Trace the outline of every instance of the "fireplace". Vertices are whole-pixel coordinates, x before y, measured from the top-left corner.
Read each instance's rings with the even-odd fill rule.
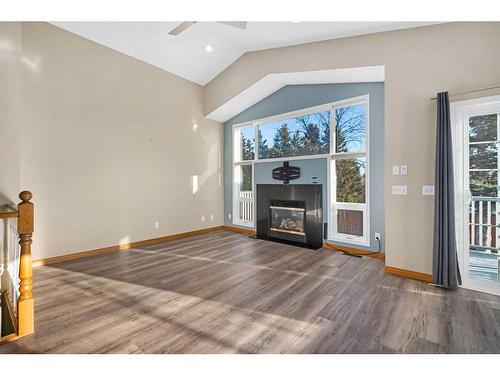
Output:
[[[269,184],[257,184],[257,237],[263,239],[282,241],[316,249],[322,246],[323,238],[322,195],[322,185],[317,184],[305,185],[293,184],[287,185]]]
[[[283,233],[290,235],[300,236],[305,237],[305,202],[299,201],[294,201],[272,200],[270,203],[270,227],[271,235],[279,235]]]

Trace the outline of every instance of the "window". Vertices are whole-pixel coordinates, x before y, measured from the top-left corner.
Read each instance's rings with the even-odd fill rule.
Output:
[[[307,109],[249,123],[234,125],[233,130],[233,223],[237,225],[254,226],[253,164],[298,158],[330,158],[330,177],[329,196],[330,207],[327,219],[329,223],[329,239],[364,245],[369,245],[368,194],[368,149],[367,145],[368,129],[368,95],[360,97]]]
[[[368,230],[367,189],[367,154],[366,141],[368,126],[368,97],[360,100],[333,105],[331,116],[334,127],[332,134],[332,142],[334,146],[331,154],[330,169],[331,176],[330,197],[330,239],[366,245],[369,244]]]
[[[469,118],[469,161],[470,191],[472,196],[477,197],[496,197],[499,195],[498,172],[498,147],[497,114],[488,114],[486,115],[473,116]]]
[[[254,160],[255,154],[255,132],[254,127],[243,127],[238,129],[237,134],[237,146],[236,150],[237,154],[237,161],[243,161]]]
[[[323,111],[270,122],[264,123],[258,125],[259,151],[258,159],[264,159],[290,157],[323,154],[328,154],[330,150],[330,128],[329,123],[330,115],[330,111]]]
[[[233,217],[234,215],[233,223],[238,225],[249,226],[253,226],[253,161],[255,158],[255,127],[253,126],[244,126],[235,128],[233,136],[233,147],[234,151],[233,158]]]

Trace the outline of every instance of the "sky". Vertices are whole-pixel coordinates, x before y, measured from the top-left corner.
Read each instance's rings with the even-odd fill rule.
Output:
[[[259,128],[263,137],[266,141],[268,146],[272,147],[274,142],[273,140],[277,131],[282,125],[286,123],[291,133],[295,132],[296,130],[300,129],[300,125],[296,118],[291,118],[273,122],[263,123],[259,125]],[[365,103],[351,106],[350,107],[349,117],[361,116],[365,112]],[[349,151],[361,151],[365,149],[365,141],[364,137],[361,137],[360,141],[355,144],[350,144]],[[246,128],[242,128],[241,131],[242,135],[247,139],[254,141],[255,136],[253,127]],[[310,115],[313,118],[320,115],[322,116],[315,122],[320,123],[321,117],[324,118],[329,119],[330,115],[330,111],[325,111]]]

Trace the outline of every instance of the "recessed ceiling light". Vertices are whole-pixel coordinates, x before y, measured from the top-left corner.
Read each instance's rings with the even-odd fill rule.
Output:
[[[301,23],[301,21],[293,20],[295,21],[290,21],[293,23]]]
[[[212,53],[214,50],[213,46],[212,46],[209,44],[205,46],[205,52],[210,53]]]

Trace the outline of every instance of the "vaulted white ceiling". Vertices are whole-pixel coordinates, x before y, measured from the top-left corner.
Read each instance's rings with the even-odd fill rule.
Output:
[[[248,22],[245,30],[214,22],[197,22],[176,37],[168,34],[182,22],[52,22],[57,26],[108,47],[148,63],[203,86],[220,73],[246,52],[258,50],[350,36],[435,24],[437,22],[299,22]],[[209,43],[215,50],[211,53],[205,52],[205,47]]]

